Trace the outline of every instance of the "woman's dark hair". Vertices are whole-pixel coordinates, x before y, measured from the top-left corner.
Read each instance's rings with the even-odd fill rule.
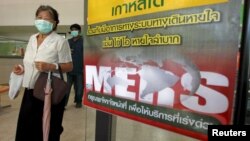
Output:
[[[52,7],[48,5],[43,5],[39,6],[36,12],[36,18],[40,12],[44,11],[48,11],[52,17],[55,22],[56,20],[56,24],[54,28],[52,29],[55,30],[56,30],[57,26],[59,22],[59,15],[57,11]]]

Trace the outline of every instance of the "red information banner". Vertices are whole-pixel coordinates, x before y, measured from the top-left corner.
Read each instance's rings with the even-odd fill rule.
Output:
[[[161,8],[169,4],[167,0],[152,0],[154,4],[152,10],[146,9],[147,5],[141,1],[127,0],[129,1],[117,0],[117,4],[112,4],[112,6],[107,6],[107,1],[104,2],[106,13],[110,13],[110,17],[104,21],[96,23],[85,21],[86,33],[84,40],[85,87],[84,104],[91,107],[120,116],[131,119],[168,130],[203,140],[207,140],[207,130],[209,125],[231,124],[234,99],[234,93],[236,81],[237,65],[237,56],[240,33],[240,11],[241,1],[229,0],[221,0],[220,2],[184,0],[186,5],[176,8],[174,2],[170,0],[174,4],[166,6],[175,10],[158,11],[157,7]],[[88,1],[88,5],[86,5],[87,12],[93,11],[96,6]],[[121,17],[113,18],[112,15],[114,8],[119,11]],[[92,19],[94,14],[88,13],[87,19]],[[145,7],[147,14],[141,14],[144,9],[141,7]],[[133,13],[133,16],[127,18],[126,13],[130,14]],[[124,9],[126,4],[128,12]]]

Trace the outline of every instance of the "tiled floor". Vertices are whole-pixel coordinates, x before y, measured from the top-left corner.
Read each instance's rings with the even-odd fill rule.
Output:
[[[122,117],[114,116],[114,121],[115,125],[113,129],[114,131],[112,135],[112,141],[198,141],[192,138],[164,130],[151,126],[134,121],[123,118]],[[95,115],[96,111],[94,109],[85,107],[85,106],[79,109],[75,108],[75,104],[73,102],[73,98],[74,96],[73,91],[70,96],[69,102],[65,112],[63,121],[64,131],[61,136],[61,141],[94,141],[95,135]],[[20,92],[20,95],[14,100],[10,100],[7,94],[1,96],[0,103],[1,106],[10,105],[12,106],[5,108],[0,108],[0,141],[14,141],[15,137],[15,133],[17,120],[21,101],[23,92]]]
[[[66,108],[64,115],[63,123],[64,131],[61,136],[61,141],[85,141],[85,132],[84,127],[85,129],[85,123],[86,109],[85,107],[79,108],[75,108],[75,104],[73,102],[73,98],[74,94],[72,93],[71,93],[68,105]],[[15,137],[15,133],[17,120],[21,101],[22,100],[23,92],[20,92],[20,95],[14,100],[10,100],[7,94],[3,95],[1,95],[0,100],[0,106],[3,108],[0,108],[0,141],[14,141]],[[9,104],[12,106],[4,108],[3,106],[9,105]]]

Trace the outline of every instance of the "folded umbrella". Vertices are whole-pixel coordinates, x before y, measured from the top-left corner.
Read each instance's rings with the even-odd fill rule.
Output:
[[[44,89],[45,93],[44,103],[43,116],[43,141],[48,141],[49,137],[50,126],[51,112],[51,95],[52,91],[51,84],[51,72],[49,72],[47,81],[46,86]]]

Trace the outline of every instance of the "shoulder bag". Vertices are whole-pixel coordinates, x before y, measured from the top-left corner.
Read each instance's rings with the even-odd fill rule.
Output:
[[[56,105],[60,103],[68,91],[69,90],[69,86],[64,80],[62,72],[60,65],[58,65],[59,67],[60,78],[57,77],[52,75],[52,71],[51,74],[51,86],[52,90],[51,99],[52,97],[51,101],[53,105]],[[41,72],[36,82],[35,83],[33,94],[34,97],[42,101],[44,101],[45,93],[45,89],[48,77],[48,73],[42,72]]]

